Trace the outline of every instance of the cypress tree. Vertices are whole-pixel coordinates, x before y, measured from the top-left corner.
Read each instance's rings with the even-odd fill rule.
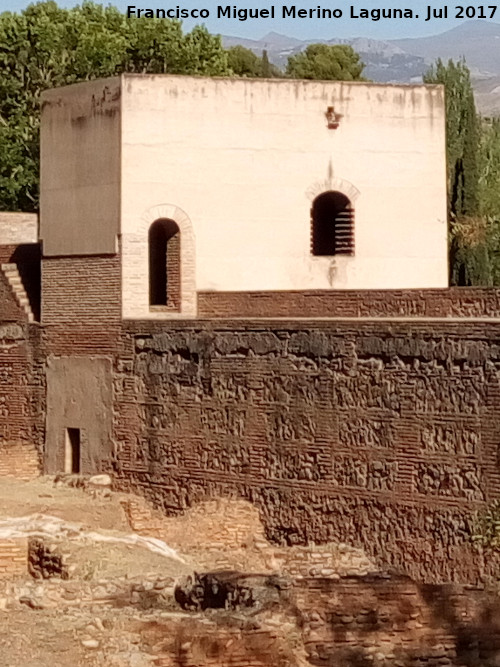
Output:
[[[481,217],[479,175],[480,125],[476,110],[469,70],[463,60],[456,63],[450,60],[446,66],[440,59],[424,76],[424,83],[443,84],[445,88],[446,104],[447,165],[448,169],[448,212],[450,235],[450,283],[460,285],[491,284],[492,265],[488,247],[488,233],[489,227],[485,219]]]
[[[268,57],[267,50],[263,50],[261,64],[261,76],[264,78],[272,78],[273,76],[272,68]]]

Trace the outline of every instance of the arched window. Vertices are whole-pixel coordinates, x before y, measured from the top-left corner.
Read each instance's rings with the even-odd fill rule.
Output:
[[[313,255],[322,256],[328,256],[341,254],[348,255],[354,255],[354,210],[348,197],[338,191],[329,191],[320,195],[314,200],[311,212],[311,249]]]
[[[178,225],[171,219],[159,219],[152,224],[149,230],[149,300],[151,306],[165,306],[176,310],[180,310],[180,233]]]

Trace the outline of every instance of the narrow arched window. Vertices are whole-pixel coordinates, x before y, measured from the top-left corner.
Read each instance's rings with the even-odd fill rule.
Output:
[[[176,223],[169,219],[161,219],[154,222],[149,229],[149,301],[151,306],[166,306],[173,309],[180,309],[180,230]]]
[[[311,212],[311,249],[313,255],[328,256],[340,254],[349,255],[354,255],[354,210],[348,197],[338,191],[329,191],[320,195],[314,200]]]

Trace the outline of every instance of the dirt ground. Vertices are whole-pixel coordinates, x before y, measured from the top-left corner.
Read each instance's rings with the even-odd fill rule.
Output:
[[[90,529],[112,529],[120,531],[129,531],[128,523],[120,502],[121,494],[113,494],[108,498],[103,496],[90,499],[88,493],[80,489],[55,485],[53,477],[44,477],[28,482],[24,482],[10,478],[0,478],[0,518],[9,517],[18,517],[35,513],[41,513],[80,523]]]
[[[213,526],[228,519],[229,505],[211,503],[211,517],[198,508],[179,518],[167,518],[155,511],[148,515],[154,536],[170,543],[179,555],[179,560],[154,553],[141,546],[63,538],[55,541],[72,566],[70,582],[79,596],[84,588],[106,587],[115,580],[147,583],[160,577],[170,582],[163,592],[162,603],[153,607],[92,603],[78,604],[78,599],[31,607],[32,600],[43,600],[59,587],[63,590],[69,583],[55,580],[34,582],[28,574],[9,581],[0,581],[0,666],[5,667],[72,667],[83,665],[94,667],[143,667],[173,665],[165,655],[180,628],[193,621],[193,616],[180,611],[173,598],[173,583],[180,577],[197,570],[216,567],[222,563],[237,569],[255,560],[255,553],[244,544],[234,544],[234,551],[219,547],[204,549],[204,544],[214,539]],[[125,509],[126,503],[135,497],[119,493],[91,493],[87,490],[54,483],[54,478],[46,477],[28,482],[0,477],[0,521],[40,514],[78,524],[82,533],[97,532],[106,536],[120,538],[131,535],[135,529],[145,535],[149,530],[132,525]],[[252,527],[253,516],[248,529],[262,534],[261,526]],[[264,564],[257,561],[254,568]],[[137,499],[141,507],[145,501]],[[22,597],[28,604],[19,601]]]
[[[216,500],[191,508],[182,516],[171,518],[153,510],[140,497],[108,491],[77,488],[45,476],[29,483],[0,477],[0,532],[7,520],[36,515],[54,517],[78,526],[52,539],[72,567],[68,580],[35,580],[27,573],[10,580],[0,579],[0,667],[176,667],[183,663],[182,650],[186,643],[178,639],[195,623],[197,636],[208,634],[204,646],[212,646],[213,618],[202,613],[183,612],[174,600],[175,581],[194,572],[221,569],[263,574],[279,572],[290,554],[306,559],[300,548],[280,549],[268,544],[256,509],[244,501]],[[354,568],[359,572],[372,567],[364,553],[345,545],[326,545],[340,574]],[[136,544],[97,541],[90,533],[118,540],[151,535],[174,550],[173,555],[161,555]],[[225,637],[232,650],[239,651],[242,646]],[[277,628],[286,628],[286,623],[278,621]],[[241,654],[234,662],[241,664]]]
[[[103,605],[60,605],[56,608],[33,609],[24,604],[10,604],[10,598],[6,609],[0,609],[0,664],[4,667],[72,667],[76,665],[131,667],[139,667],[157,664],[148,647],[141,642],[140,633],[130,631],[134,623],[144,622],[144,614],[133,607],[116,608]],[[49,515],[82,525],[82,532],[97,531],[106,535],[119,537],[129,535],[132,531],[123,508],[124,494],[90,495],[88,491],[55,484],[53,479],[48,477],[28,482],[0,477],[0,520],[37,514]],[[62,540],[59,545],[74,568],[70,579],[78,586],[79,582],[97,582],[126,577],[132,579],[159,576],[174,579],[193,570],[193,564],[188,556],[183,556],[185,563],[154,553],[143,547],[123,544]],[[22,577],[10,582],[2,582],[3,593],[10,588],[22,591],[24,582]],[[31,584],[31,578],[26,574],[25,581]],[[173,613],[161,609],[161,614]],[[49,586],[41,582],[39,588]]]

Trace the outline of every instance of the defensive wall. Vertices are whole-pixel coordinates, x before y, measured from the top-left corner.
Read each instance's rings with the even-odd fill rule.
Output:
[[[379,315],[382,302],[387,317],[354,317],[286,319],[212,319],[171,322],[119,321],[119,312],[106,307],[106,299],[61,301],[60,320],[52,312],[52,325],[5,322],[0,331],[0,429],[3,450],[11,443],[36,444],[44,469],[53,473],[64,466],[64,433],[69,427],[82,430],[82,472],[115,469],[121,488],[138,490],[168,512],[178,512],[208,497],[230,495],[247,499],[259,507],[269,539],[285,544],[336,540],[363,547],[383,567],[390,567],[422,581],[479,581],[490,573],[490,564],[471,546],[475,514],[499,497],[500,322],[478,307],[483,302],[494,315],[499,293],[494,290],[442,290],[442,303],[452,304],[445,319],[408,316],[416,306],[395,317],[396,293],[381,293],[372,301]],[[424,304],[426,311],[434,309],[438,292],[398,292],[400,302]],[[363,300],[363,293],[344,307],[351,313]],[[112,281],[100,283],[114,289]]]
[[[269,539],[282,544],[339,541],[362,547],[383,567],[393,568],[420,581],[477,582],[491,574],[495,564],[473,549],[474,517],[500,496],[499,440],[500,418],[500,291],[479,289],[276,292],[198,293],[199,318],[189,320],[149,321],[121,319],[119,256],[42,258],[43,309],[41,323],[30,323],[16,300],[13,286],[2,279],[3,289],[0,334],[0,441],[5,469],[31,471],[34,459],[44,471],[55,472],[65,468],[65,437],[69,428],[81,433],[81,471],[115,470],[121,488],[138,490],[168,512],[178,512],[207,497],[231,495],[248,499],[259,508]]]
[[[500,323],[492,321],[411,320],[210,321],[172,325],[131,322],[124,324],[115,375],[114,414],[115,464],[123,486],[139,490],[168,512],[177,512],[206,497],[231,494],[248,499],[259,507],[269,539],[282,544],[339,541],[362,547],[384,567],[390,566],[421,581],[478,581],[488,573],[488,565],[471,545],[475,513],[499,497],[500,483],[498,454],[500,395],[499,375],[500,353]]]

